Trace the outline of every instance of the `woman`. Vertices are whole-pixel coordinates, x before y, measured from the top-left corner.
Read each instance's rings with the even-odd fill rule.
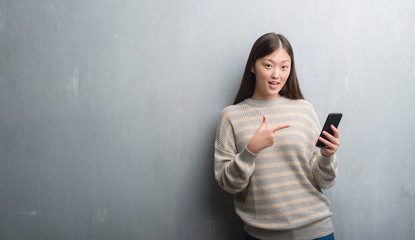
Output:
[[[334,239],[329,200],[323,194],[321,189],[327,189],[334,185],[337,168],[335,153],[339,145],[339,134],[336,128],[332,125],[333,135],[324,132],[329,141],[319,138],[327,146],[319,149],[315,146],[321,127],[313,106],[304,99],[299,86],[296,74],[292,47],[285,36],[269,33],[262,36],[254,43],[246,65],[241,84],[233,105],[227,107],[222,111],[218,122],[215,143],[215,178],[219,185],[228,192],[234,194],[235,211],[243,221],[247,239]]]

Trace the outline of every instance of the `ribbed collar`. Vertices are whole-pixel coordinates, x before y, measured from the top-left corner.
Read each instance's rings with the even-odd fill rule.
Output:
[[[281,97],[271,100],[255,100],[251,98],[245,99],[244,102],[250,105],[257,107],[266,107],[273,106],[287,102],[289,99],[286,98],[282,96]]]

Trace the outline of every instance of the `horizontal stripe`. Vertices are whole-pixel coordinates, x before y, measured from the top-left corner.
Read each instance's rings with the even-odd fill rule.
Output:
[[[241,210],[242,215],[252,218],[257,219],[273,219],[280,218],[288,216],[292,216],[300,213],[309,211],[317,209],[322,207],[326,207],[328,205],[327,204],[323,202],[319,202],[319,203],[308,206],[307,206],[284,212],[275,213],[269,214],[263,214],[259,215],[255,213],[242,212]]]
[[[268,126],[272,126],[276,124],[286,124],[293,123],[293,117],[292,113],[280,113],[278,114],[270,114],[266,115],[268,124]],[[238,118],[234,117],[233,115],[232,122],[233,125],[237,125],[243,123],[250,123],[257,122],[260,124],[256,124],[250,125],[248,129],[252,128],[256,129],[262,124],[263,118],[258,116],[248,117],[242,115]],[[295,120],[296,122],[300,122],[304,124],[311,124],[313,128],[318,129],[318,127],[314,121],[308,115],[301,113],[299,113],[295,115]],[[242,126],[244,127],[239,127],[235,129],[235,134],[239,134],[240,131],[245,131],[245,129],[249,126]],[[290,120],[283,120],[287,118]],[[306,121],[301,121],[304,120]],[[244,125],[246,124],[241,124]]]
[[[305,142],[310,145],[314,145],[317,140],[317,135],[311,139],[310,138],[305,136],[304,133],[296,130],[291,130],[289,131],[285,130],[281,130],[275,133],[277,137],[282,138],[287,138],[287,136],[291,137],[296,136],[300,137]],[[256,132],[252,133],[249,133],[244,135],[238,136],[236,144],[239,146],[244,142],[246,141],[250,141],[250,140],[253,136],[255,133]],[[279,144],[283,145],[284,143],[284,141],[279,141],[274,144]],[[308,133],[312,134],[311,132]],[[315,135],[310,135],[313,136]]]
[[[252,192],[258,192],[262,191],[275,189],[289,187],[289,186],[300,185],[308,184],[310,183],[309,180],[290,180],[288,181],[280,182],[271,184],[256,186],[252,189]]]
[[[309,177],[313,177],[312,173],[311,172],[295,171],[287,171],[285,172],[280,172],[268,174],[264,174],[259,176],[253,176],[251,177],[251,181],[265,180],[266,179],[280,178],[288,176],[300,176],[305,175]]]
[[[244,104],[240,104],[242,105],[233,105],[228,108],[225,108],[223,113],[222,118],[228,118],[229,116],[248,115],[252,113],[259,112],[268,111],[272,109],[273,108],[277,108],[281,110],[283,113],[284,109],[286,110],[304,110],[308,112],[312,112],[312,109],[310,105],[302,104],[301,105],[297,104],[281,105],[265,107],[251,107],[250,105]],[[296,111],[294,112],[298,113],[300,112]],[[294,111],[289,111],[292,112]]]
[[[309,157],[312,153],[308,155],[299,151],[293,151],[284,151],[279,154],[272,154],[273,156],[266,155],[264,156],[258,155],[256,159],[256,168],[259,170],[267,167],[262,166],[265,165],[269,165],[269,167],[273,167],[273,166],[278,167],[279,163],[285,161],[281,161],[280,157],[287,157],[287,156],[291,157],[290,161],[284,163],[288,165],[281,165],[281,167],[298,165],[303,167],[304,168],[310,168],[311,171],[311,167],[308,158],[311,158]]]
[[[327,210],[321,211],[311,215],[307,215],[303,217],[292,220],[288,222],[272,221],[266,221],[268,222],[260,221],[250,221],[249,224],[254,227],[257,228],[264,229],[262,228],[275,229],[286,229],[296,225],[301,225],[301,223],[310,222],[321,219],[321,218],[331,216],[331,214],[328,209]],[[245,213],[237,209],[236,211],[238,215],[240,215],[243,219],[243,214]]]
[[[324,201],[325,199],[326,198],[322,195],[318,196],[313,196],[302,198],[298,198],[293,200],[291,199],[287,201],[269,204],[260,205],[252,204],[243,204],[243,208],[245,209],[249,209],[264,210],[269,209],[286,208],[290,206],[295,205],[306,202],[310,202],[314,200],[320,200]]]
[[[303,157],[308,155],[312,155],[313,152],[309,151],[302,152],[290,151],[281,151],[279,152],[270,152],[262,153],[257,156],[257,158],[263,159],[270,158],[276,158],[286,156],[299,157]]]
[[[251,195],[247,195],[246,198],[248,200],[258,201],[261,200],[274,199],[281,198],[289,196],[298,195],[304,193],[310,193],[318,191],[313,187],[309,187],[307,188],[302,188],[288,191],[273,193],[275,194],[269,194],[261,196]]]
[[[299,127],[303,130],[306,130],[310,136],[314,136],[318,134],[319,132],[315,130],[319,128],[315,128],[311,127],[310,126],[311,123],[307,122],[306,123],[295,121],[289,121],[279,124],[279,125],[283,125],[287,124],[291,126],[291,128],[295,127]],[[243,138],[247,135],[253,134],[261,125],[246,125],[244,130],[234,130],[235,135],[237,135],[242,138]],[[275,131],[276,134],[284,132],[288,132],[286,131],[291,129],[289,128],[285,129],[283,129],[276,132]],[[271,126],[268,122],[267,126],[268,128],[273,127],[277,127],[278,125],[275,126]],[[301,136],[305,133],[301,132]],[[233,129],[228,129],[231,130]]]
[[[274,161],[269,163],[270,162],[262,162],[258,161],[256,164],[255,170],[268,169],[281,167],[294,166],[301,166],[307,168],[311,167],[307,163],[298,161],[289,161],[291,162],[277,161],[279,162]],[[298,153],[299,155],[303,155],[302,153]],[[279,156],[283,156],[283,153],[282,155]],[[259,157],[262,158],[264,157]]]

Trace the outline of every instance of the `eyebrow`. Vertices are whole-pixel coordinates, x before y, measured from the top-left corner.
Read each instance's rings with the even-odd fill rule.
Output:
[[[289,59],[285,59],[281,61],[279,62],[291,62],[291,60]],[[267,60],[273,62],[275,62],[273,60],[269,59],[265,59],[263,60]]]

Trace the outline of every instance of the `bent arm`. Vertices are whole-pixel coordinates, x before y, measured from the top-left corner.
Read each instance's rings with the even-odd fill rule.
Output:
[[[233,194],[244,190],[249,183],[252,174],[255,168],[255,160],[257,155],[250,152],[246,147],[239,152],[236,146],[236,141],[233,127],[229,118],[229,112],[225,111],[221,113],[216,130],[214,162],[214,170],[215,178],[221,188],[228,192]]]
[[[221,188],[228,192],[233,194],[242,191],[249,184],[250,178],[255,168],[255,161],[256,155],[255,155],[248,151],[246,147],[241,152],[236,154],[231,152],[228,152],[217,147],[217,144],[215,144],[215,178]]]
[[[331,141],[335,142],[336,139],[337,146],[331,146],[334,150],[324,149],[326,148],[319,148],[313,145],[313,153],[314,151],[313,158],[311,164],[312,172],[314,179],[319,187],[322,189],[327,189],[335,185],[336,180],[337,168],[337,158],[335,154],[338,146],[338,138],[339,138],[337,129],[333,129],[337,138],[330,136]],[[315,130],[315,137],[313,140],[314,143],[318,139],[321,127],[321,126],[314,108],[312,108],[312,117],[315,122],[314,126],[319,126]],[[329,154],[328,157],[324,156],[323,153]],[[328,143],[326,140],[326,144]]]

